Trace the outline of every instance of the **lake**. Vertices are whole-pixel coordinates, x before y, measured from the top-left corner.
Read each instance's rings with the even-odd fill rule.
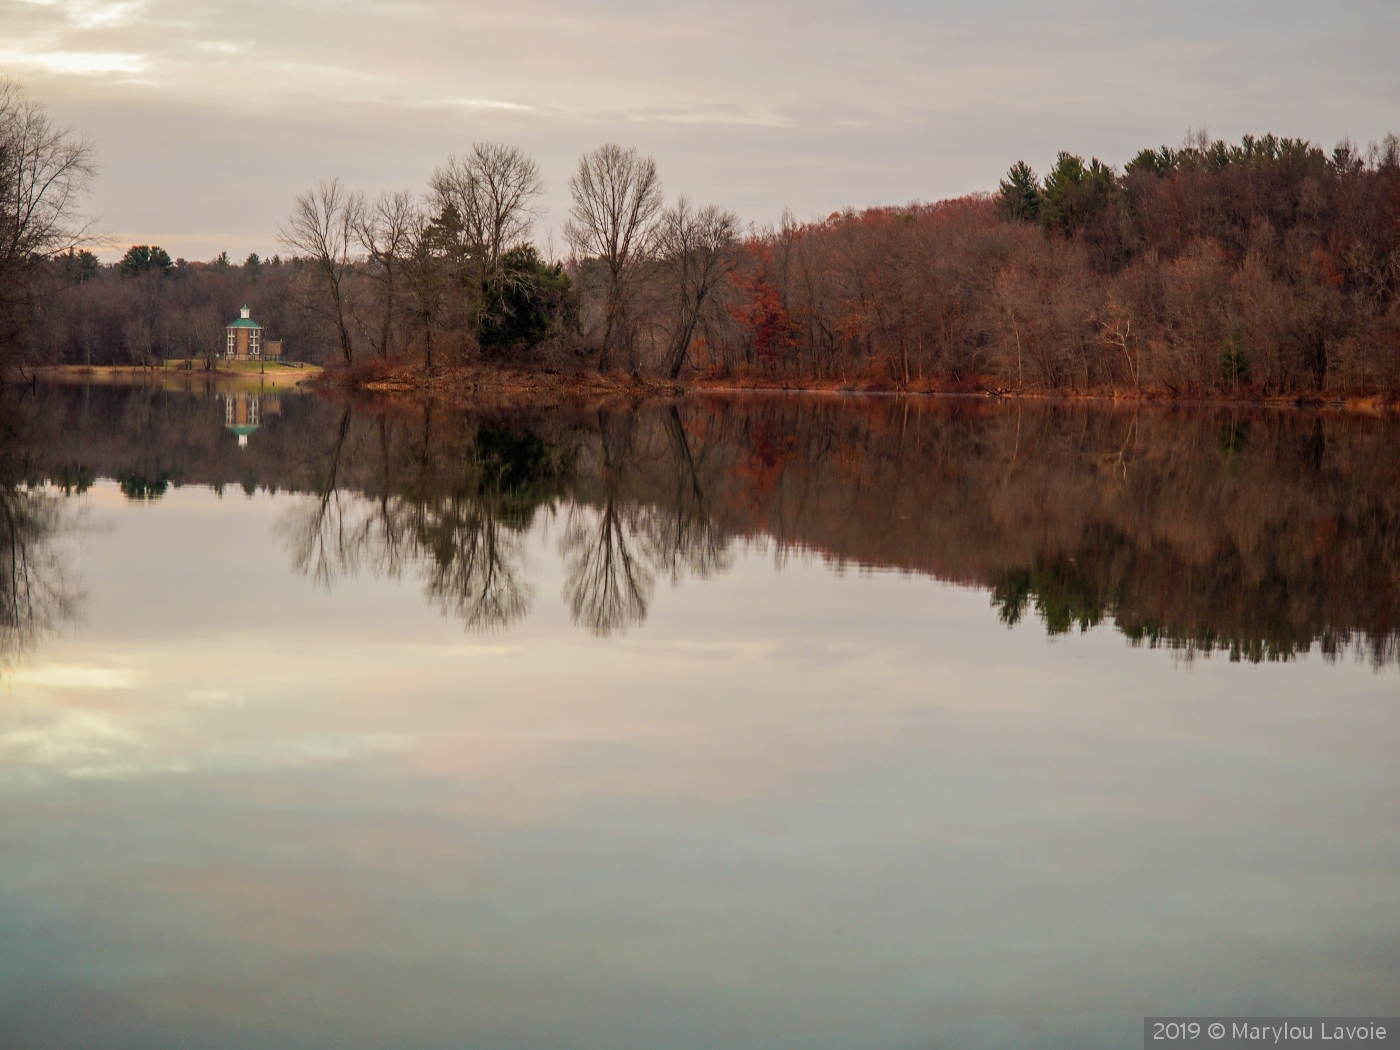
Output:
[[[451,412],[440,406],[345,403],[309,395],[58,385],[2,395],[0,643],[0,1046],[190,1048],[1120,1047],[1138,1044],[1144,1014],[1400,1014],[1400,424],[1383,418],[1251,408],[1165,409],[925,398],[711,397],[637,408]]]

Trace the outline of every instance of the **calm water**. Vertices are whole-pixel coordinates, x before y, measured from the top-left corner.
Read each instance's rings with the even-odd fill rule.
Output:
[[[1141,412],[885,400],[719,399],[634,411],[453,414],[273,398],[70,387],[3,399],[0,619],[0,1046],[186,1048],[1119,1047],[1137,1044],[1144,1013],[1400,1014],[1400,670],[1400,425],[1375,419],[1241,411]]]

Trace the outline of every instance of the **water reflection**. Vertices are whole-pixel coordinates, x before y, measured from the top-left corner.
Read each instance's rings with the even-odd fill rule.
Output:
[[[286,397],[241,450],[226,426],[228,404],[147,390],[50,388],[34,444],[56,485],[80,473],[118,478],[131,499],[157,498],[168,484],[238,485],[307,494],[286,512],[278,528],[293,569],[324,589],[355,573],[418,578],[429,601],[472,631],[502,631],[529,615],[536,601],[523,539],[541,515],[561,522],[556,546],[566,572],[561,598],[577,625],[602,636],[643,624],[659,579],[709,578],[728,569],[736,542],[767,545],[779,561],[795,553],[819,555],[839,568],[894,569],[987,589],[996,615],[1009,625],[1035,615],[1051,636],[1111,624],[1131,643],[1252,661],[1288,659],[1314,648],[1330,658],[1354,649],[1379,666],[1398,659],[1400,489],[1394,425],[1380,418],[1265,410],[1117,410],[1075,405],[993,405],[981,402],[770,398],[693,400],[658,407],[512,412],[336,404],[312,397]]]
[[[65,496],[84,493],[94,480],[89,470],[71,466],[59,470],[53,487],[43,485],[31,467],[31,449],[26,446],[27,417],[34,403],[17,403],[12,396],[0,402],[0,668],[8,668],[43,637],[56,631],[75,617],[80,594],[65,565],[58,540],[78,526],[65,503]]]
[[[217,391],[216,395],[224,405],[225,419],[225,428],[236,436],[240,448],[248,448],[249,438],[258,431],[264,419],[280,412],[281,398],[279,394],[230,389]]]
[[[602,636],[643,623],[659,571],[675,581],[688,574],[706,576],[726,566],[725,543],[715,524],[680,415],[674,407],[664,410],[665,454],[661,457],[675,472],[674,492],[657,505],[638,498],[638,468],[657,454],[638,445],[639,413],[603,411],[569,420],[545,439],[529,421],[449,417],[425,407],[417,435],[412,424],[380,414],[370,419],[365,433],[354,433],[355,413],[346,405],[324,450],[316,455],[317,498],[290,511],[280,528],[295,570],[325,587],[363,570],[396,578],[412,565],[422,577],[425,593],[445,614],[457,617],[472,631],[506,628],[529,613],[534,591],[525,577],[524,538],[540,513],[565,516],[560,551],[568,570],[563,596],[575,622]],[[346,478],[369,479],[359,491],[346,488]]]
[[[371,421],[367,434],[352,435],[353,414],[348,406],[342,410],[329,445],[315,457],[316,499],[300,504],[287,515],[280,527],[295,569],[328,589],[341,577],[367,570],[396,579],[411,565],[424,577],[425,594],[447,615],[459,617],[470,630],[504,628],[529,613],[532,591],[524,577],[523,540],[541,507],[552,506],[571,464],[531,433],[480,423],[466,448],[448,434],[435,440],[432,409],[423,412],[421,436],[415,441],[383,416]],[[370,484],[359,491],[348,489],[346,478],[360,476],[355,455],[369,456]]]
[[[1134,413],[920,401],[702,400],[642,409],[461,413],[287,397],[241,448],[217,398],[74,388],[25,399],[0,450],[21,570],[52,562],[84,579],[83,629],[49,637],[5,678],[0,715],[0,1046],[67,1046],[544,1047],[1124,1047],[1148,1012],[1394,1013],[1400,952],[1395,681],[1360,664],[1275,663],[1310,646],[1393,661],[1397,479],[1390,422],[1285,413]],[[1185,674],[1130,643],[1223,648],[1260,666],[1201,660]],[[110,530],[83,546],[55,543],[83,506]]]
[[[634,474],[638,466],[637,419],[634,413],[619,414],[597,413],[597,458],[591,495],[595,513],[590,514],[575,505],[561,545],[566,560],[567,572],[564,595],[576,624],[583,623],[603,636],[644,621],[655,582],[653,571],[641,560],[641,509],[627,494],[635,484]]]
[[[17,486],[0,484],[0,667],[8,667],[18,655],[32,648],[41,637],[54,631],[74,616],[77,597],[52,542],[63,531],[62,497]]]

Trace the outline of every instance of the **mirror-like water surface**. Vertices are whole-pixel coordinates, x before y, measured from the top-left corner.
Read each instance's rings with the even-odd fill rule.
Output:
[[[1140,412],[923,400],[732,399],[633,409],[466,413],[339,404],[313,397],[162,393],[138,388],[54,387],[5,401],[0,453],[3,691],[0,706],[0,1044],[19,1047],[887,1047],[1132,1046],[1145,1013],[1400,1013],[1397,633],[1400,613],[1400,427],[1383,419],[1254,411]]]

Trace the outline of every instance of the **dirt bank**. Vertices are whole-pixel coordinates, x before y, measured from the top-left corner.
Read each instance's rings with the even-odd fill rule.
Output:
[[[980,397],[992,400],[1078,401],[1133,405],[1252,405],[1278,407],[1326,408],[1373,413],[1400,411],[1400,397],[1378,394],[1339,394],[1314,392],[1274,394],[1248,388],[1231,391],[1184,391],[1098,388],[1087,391],[1028,388],[1019,390],[983,383],[976,380],[914,381],[906,385],[889,381],[749,376],[716,377],[704,375],[685,382],[688,393],[795,393]]]
[[[486,400],[503,406],[542,407],[567,404],[582,405],[674,398],[685,394],[683,385],[666,380],[623,373],[600,374],[590,371],[519,370],[476,366],[463,366],[437,369],[430,378],[419,364],[382,369],[372,376],[354,376],[342,371],[327,371],[319,384],[324,386],[353,385],[355,389],[392,397],[396,395],[430,396],[436,401],[464,404]]]
[[[429,379],[421,365],[401,365],[355,374],[328,369],[320,383],[327,385],[345,385],[388,397],[429,394],[435,401],[464,404],[486,401],[502,405],[539,406],[624,402],[674,398],[690,394],[761,393],[870,394],[974,397],[1001,400],[1095,401],[1122,404],[1236,404],[1327,408],[1373,413],[1400,410],[1400,400],[1388,395],[1338,395],[1313,392],[1275,395],[1243,386],[1237,390],[1192,392],[1101,388],[1088,391],[1001,388],[979,377],[910,380],[907,384],[884,378],[823,378],[742,374],[689,376],[682,382],[617,372],[522,370],[485,366],[465,366],[440,369]]]

